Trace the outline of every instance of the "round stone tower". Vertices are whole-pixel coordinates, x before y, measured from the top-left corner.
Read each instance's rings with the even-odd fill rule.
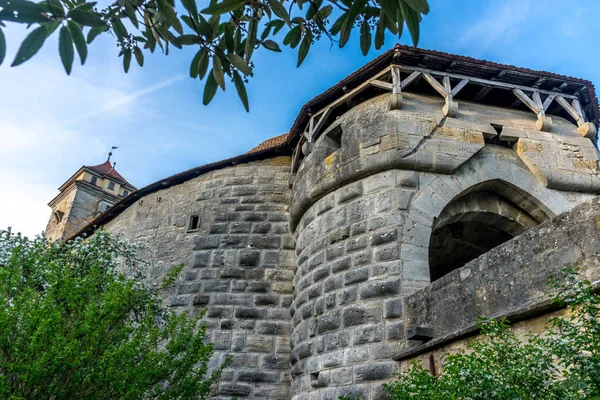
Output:
[[[522,86],[496,83],[440,71],[393,65],[343,91],[346,92],[311,115],[294,154],[292,198],[290,210],[291,227],[297,243],[292,314],[291,357],[292,399],[335,399],[343,395],[373,400],[382,396],[382,383],[389,381],[399,369],[394,357],[408,347],[424,343],[438,336],[429,324],[411,324],[404,311],[407,297],[515,236],[593,197],[600,189],[597,152],[590,138],[594,138],[595,126],[582,119],[571,122],[560,110],[574,113],[578,103],[537,88],[526,94]],[[499,107],[505,96],[525,106],[521,109]],[[543,103],[557,101],[556,115],[545,114]],[[468,88],[463,102],[456,99],[462,89],[477,82],[478,88]],[[454,302],[459,296],[447,287],[447,302]],[[495,96],[495,100],[482,103],[483,96]],[[459,313],[448,318],[460,319]],[[401,93],[410,86],[411,93]]]

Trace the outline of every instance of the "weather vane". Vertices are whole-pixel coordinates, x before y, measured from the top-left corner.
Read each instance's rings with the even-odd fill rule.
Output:
[[[111,149],[108,154],[108,158],[107,161],[110,161],[110,159],[113,153],[111,152],[114,150],[119,148],[115,146],[112,146]]]

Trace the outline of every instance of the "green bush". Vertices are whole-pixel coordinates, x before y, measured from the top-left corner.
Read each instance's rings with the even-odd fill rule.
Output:
[[[208,362],[212,354],[212,345],[204,341],[205,327],[199,324],[197,318],[171,312],[162,303],[159,294],[160,289],[144,284],[142,278],[144,263],[136,257],[136,247],[101,231],[89,239],[49,243],[41,237],[31,241],[10,231],[0,231],[0,399],[143,399],[190,399],[205,398],[220,375],[222,368],[209,372]]]
[[[384,387],[390,397],[398,400],[439,399],[505,400],[510,399],[585,399],[600,395],[600,297],[593,292],[591,282],[582,279],[575,269],[564,269],[565,280],[552,282],[557,291],[553,301],[567,307],[567,312],[562,316],[551,318],[549,331],[542,335],[531,335],[523,342],[516,338],[507,321],[482,318],[478,321],[482,337],[469,343],[466,351],[443,357],[443,370],[439,376],[433,376],[418,363],[414,362],[409,370],[398,375],[397,379]]]

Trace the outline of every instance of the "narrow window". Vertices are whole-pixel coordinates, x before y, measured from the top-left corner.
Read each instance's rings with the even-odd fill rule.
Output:
[[[122,196],[124,197],[128,196],[129,192],[126,190],[124,190]]]
[[[92,176],[90,182],[92,183],[90,184],[97,185],[97,178],[96,176]]]
[[[107,188],[110,190],[114,190],[115,186],[114,182],[109,182]]]
[[[188,231],[193,231],[198,229],[199,220],[199,216],[197,215],[191,215],[190,218],[188,227]]]

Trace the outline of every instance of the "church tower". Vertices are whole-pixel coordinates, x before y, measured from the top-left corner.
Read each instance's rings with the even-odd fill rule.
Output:
[[[45,232],[46,237],[51,241],[68,239],[99,215],[105,212],[136,189],[122,176],[115,169],[115,164],[110,165],[110,152],[109,157],[104,163],[93,166],[83,166],[64,183],[59,189],[60,193],[48,203],[52,210],[52,214],[47,225]]]

